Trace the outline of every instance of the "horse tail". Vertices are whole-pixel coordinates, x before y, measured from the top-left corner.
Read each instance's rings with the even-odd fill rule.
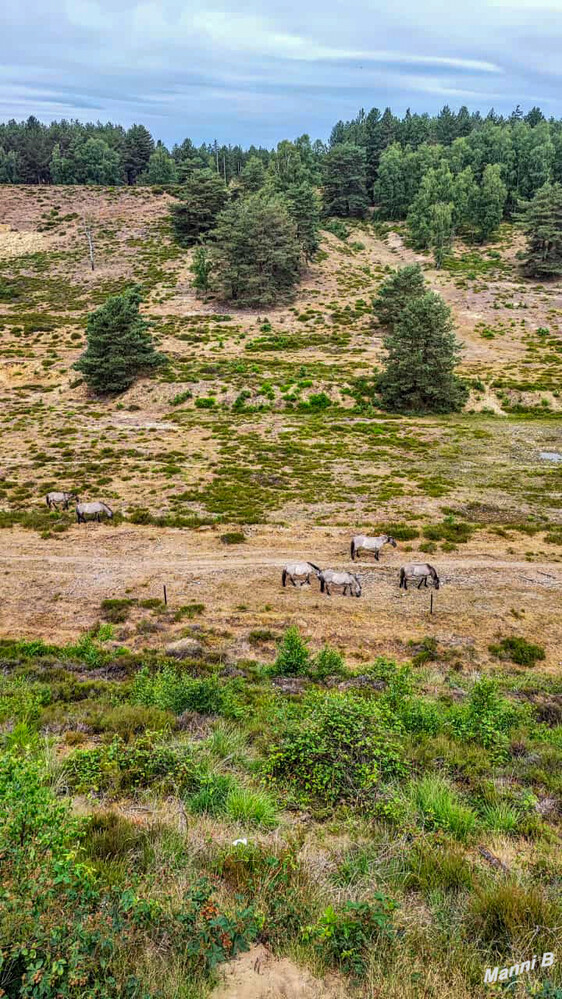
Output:
[[[352,539],[350,547],[350,553],[352,561],[356,560],[355,559],[355,543],[354,539]]]
[[[286,569],[283,569],[282,576],[282,583],[283,587],[286,587],[287,571]]]
[[[325,581],[323,574],[322,573],[319,577],[320,585],[320,589],[321,593],[324,593],[326,584]]]
[[[401,588],[405,587],[405,572],[404,568],[400,568],[400,579],[399,588]]]
[[[50,502],[48,494],[46,497],[45,496],[47,506],[50,508]]]

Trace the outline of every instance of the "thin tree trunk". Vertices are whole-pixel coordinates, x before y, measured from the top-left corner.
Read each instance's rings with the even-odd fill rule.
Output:
[[[92,271],[96,270],[95,269],[95,258],[93,238],[90,224],[83,218],[84,231],[88,242],[89,256]]]

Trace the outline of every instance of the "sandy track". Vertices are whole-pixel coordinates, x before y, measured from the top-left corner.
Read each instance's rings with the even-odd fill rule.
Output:
[[[96,623],[103,598],[123,596],[142,598],[162,595],[163,583],[167,586],[171,610],[193,600],[204,603],[206,610],[197,623],[223,636],[225,650],[255,654],[247,644],[248,631],[259,626],[280,630],[295,622],[318,644],[329,640],[360,659],[381,651],[404,652],[407,641],[431,634],[449,645],[469,650],[472,658],[487,657],[487,644],[503,634],[522,634],[547,646],[549,666],[559,666],[562,646],[562,615],[556,616],[555,606],[562,608],[562,563],[498,556],[474,542],[453,553],[429,556],[439,570],[443,586],[434,596],[435,614],[429,617],[429,591],[409,590],[407,594],[398,589],[398,569],[405,561],[428,556],[399,549],[385,554],[379,564],[365,560],[354,564],[364,586],[362,600],[322,597],[316,585],[299,589],[281,587],[280,570],[286,561],[307,556],[323,567],[352,567],[347,548],[349,537],[344,529],[305,528],[287,531],[268,527],[254,528],[245,545],[227,549],[214,531],[187,531],[90,525],[85,529],[75,527],[57,540],[43,540],[30,533],[16,530],[3,532],[0,550],[0,577],[3,581],[0,609],[0,635],[36,635],[52,640],[69,640]],[[134,648],[149,644],[157,646],[182,631],[182,625],[168,623],[158,635],[126,634],[127,644]]]

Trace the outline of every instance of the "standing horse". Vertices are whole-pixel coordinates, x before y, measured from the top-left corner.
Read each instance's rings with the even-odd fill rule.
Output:
[[[408,589],[407,585],[408,581],[419,582],[417,587],[419,590],[423,584],[427,589],[428,583],[428,579],[431,578],[434,587],[437,591],[440,586],[440,581],[435,568],[427,563],[410,563],[400,569],[400,588]]]
[[[76,507],[77,523],[85,523],[88,518],[94,519],[100,522],[102,516],[110,518],[113,518],[113,512],[106,504],[99,501],[84,503],[77,503]]]
[[[362,593],[362,587],[359,579],[357,575],[344,571],[336,571],[328,569],[321,572],[319,576],[321,592],[330,596],[333,587],[341,587],[342,595],[351,595],[359,598]]]
[[[282,576],[282,584],[284,588],[287,584],[287,579],[291,582],[293,586],[297,586],[310,585],[310,578],[313,573],[318,579],[321,572],[320,568],[310,562],[302,562],[289,564],[283,569]]]
[[[396,549],[397,543],[393,537],[385,534],[377,537],[371,537],[362,535],[354,536],[351,542],[351,557],[353,562],[361,549],[373,553],[376,561],[379,561],[380,552],[387,543]]]
[[[59,503],[63,509],[67,510],[71,501],[79,502],[79,498],[76,494],[68,492],[61,492],[53,491],[46,494],[46,502],[49,509],[54,509],[59,510]]]

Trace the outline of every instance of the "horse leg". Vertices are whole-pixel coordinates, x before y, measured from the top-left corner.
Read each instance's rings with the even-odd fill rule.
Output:
[[[418,590],[420,589],[423,584],[424,580],[425,577],[423,577],[418,585]]]

